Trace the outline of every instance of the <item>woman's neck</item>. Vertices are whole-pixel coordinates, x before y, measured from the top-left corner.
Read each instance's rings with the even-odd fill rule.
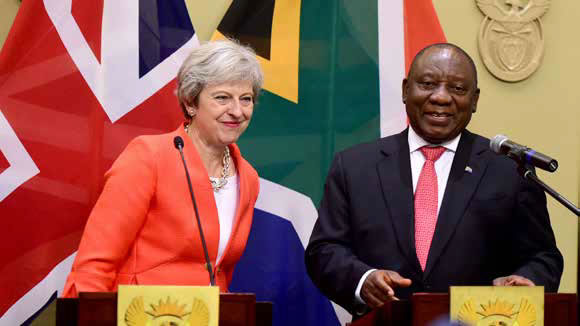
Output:
[[[191,125],[190,125],[189,129],[187,133],[194,145],[198,153],[207,172],[210,177],[222,177],[223,164],[224,152],[227,146],[218,146],[211,144],[204,140],[194,127],[193,129]]]

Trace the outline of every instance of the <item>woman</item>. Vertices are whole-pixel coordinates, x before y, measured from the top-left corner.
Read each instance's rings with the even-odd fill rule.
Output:
[[[227,291],[234,267],[244,250],[250,229],[254,205],[259,191],[258,174],[241,155],[235,143],[250,123],[255,101],[259,94],[264,79],[253,50],[231,41],[209,42],[195,48],[179,70],[177,95],[186,121],[170,134],[138,137],[131,142],[105,175],[105,186],[88,220],[73,267],[65,285],[63,297],[75,297],[79,292],[94,291],[116,291],[118,284],[195,285],[206,285],[210,283],[194,211],[180,154],[173,146],[173,139],[179,135],[184,141],[184,153],[198,206],[199,214],[217,284],[221,291]]]

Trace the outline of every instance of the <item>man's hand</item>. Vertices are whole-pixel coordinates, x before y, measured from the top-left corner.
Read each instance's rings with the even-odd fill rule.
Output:
[[[396,300],[394,289],[400,287],[407,287],[411,285],[411,280],[400,276],[397,272],[386,270],[376,270],[369,275],[364,282],[361,291],[361,297],[369,307],[374,308],[381,306],[387,301]]]
[[[516,275],[508,275],[510,276],[500,277],[493,280],[493,285],[496,286],[534,286],[535,284],[530,280],[522,276]]]

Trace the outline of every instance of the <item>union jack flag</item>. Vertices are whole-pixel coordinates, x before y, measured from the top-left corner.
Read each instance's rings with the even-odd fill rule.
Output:
[[[0,265],[0,325],[26,324],[56,298],[68,275],[87,217],[102,188],[103,175],[130,139],[140,135],[172,131],[183,119],[174,93],[176,72],[191,48],[206,40],[229,34],[255,47],[266,72],[265,90],[251,125],[239,143],[245,156],[263,178],[247,249],[236,270],[230,291],[256,292],[258,299],[274,301],[274,324],[334,325],[349,320],[347,313],[321,296],[304,271],[303,253],[316,217],[315,202],[319,199],[332,154],[343,146],[398,132],[407,124],[400,98],[400,83],[412,55],[426,44],[445,40],[430,0],[369,0],[356,2],[281,0],[196,1],[192,0],[24,0],[0,55],[0,228],[3,232]],[[340,62],[341,56],[355,55],[354,63]],[[368,103],[352,103],[352,99],[370,99]],[[340,85],[341,79],[359,87]]]

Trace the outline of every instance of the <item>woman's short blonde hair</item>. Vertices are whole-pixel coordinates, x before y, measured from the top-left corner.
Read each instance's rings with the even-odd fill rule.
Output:
[[[212,85],[235,81],[251,81],[254,95],[254,100],[258,97],[262,87],[263,81],[263,74],[255,53],[250,47],[242,45],[234,40],[224,40],[222,41],[211,41],[194,48],[182,65],[178,73],[177,79],[178,83],[177,96],[181,107],[186,119],[190,117],[187,112],[187,106],[192,106],[195,102],[202,89],[208,85]]]

